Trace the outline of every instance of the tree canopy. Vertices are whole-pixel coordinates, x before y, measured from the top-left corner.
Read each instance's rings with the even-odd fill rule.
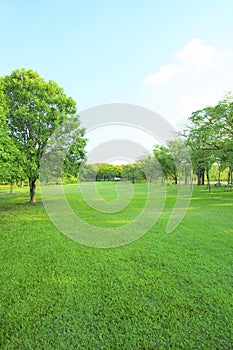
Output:
[[[49,138],[57,127],[67,120],[71,120],[79,118],[76,113],[76,103],[71,97],[67,97],[62,88],[55,82],[50,80],[47,82],[36,72],[32,70],[18,69],[2,79],[3,100],[1,102],[2,108],[6,105],[6,109],[5,117],[8,137],[12,139],[15,146],[23,156],[23,165],[24,171],[29,180],[30,190],[30,200],[33,204],[35,200],[35,193],[36,181],[39,176],[39,171],[40,161],[47,142]],[[84,142],[78,141],[74,147],[77,157],[84,158],[83,150]],[[82,132],[79,137],[82,138],[83,134]],[[80,147],[77,152],[77,146]]]
[[[220,161],[222,167],[229,167],[229,173],[228,182],[232,182],[233,158],[233,99],[231,94],[227,94],[216,106],[209,106],[204,108],[204,109],[193,112],[189,119],[189,126],[184,132],[186,139],[186,143],[191,151],[193,164],[198,177],[198,183],[199,185],[204,183],[204,172],[206,172],[208,178],[209,174],[209,170],[212,164],[217,161]]]

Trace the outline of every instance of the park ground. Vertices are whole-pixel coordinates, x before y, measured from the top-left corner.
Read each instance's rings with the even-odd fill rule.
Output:
[[[164,231],[176,198],[176,186],[169,185],[165,207],[161,216],[153,228],[141,238],[127,245],[116,248],[100,249],[81,245],[67,238],[51,223],[44,209],[39,194],[35,205],[28,204],[28,189],[14,188],[14,193],[10,196],[3,187],[0,196],[0,296],[0,349],[142,349],[233,349],[233,230],[232,225],[233,203],[233,192],[224,192],[222,188],[216,188],[210,193],[203,188],[194,187],[193,197],[183,221],[171,234]],[[111,225],[114,219],[96,215],[82,202],[80,194],[75,185],[65,185],[66,196],[75,211],[75,206],[82,212],[82,216],[91,224],[96,224],[100,216],[100,226]],[[131,207],[140,208],[143,203],[144,184],[135,184],[141,195],[133,199]],[[113,183],[99,184],[103,195],[109,200]],[[115,222],[121,218],[116,213]],[[131,217],[131,209],[125,215]]]

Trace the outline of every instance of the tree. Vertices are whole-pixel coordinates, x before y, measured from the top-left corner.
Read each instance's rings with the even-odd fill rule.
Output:
[[[97,181],[99,180],[110,181],[114,180],[114,178],[118,176],[118,171],[117,167],[111,164],[109,164],[103,163],[99,169],[97,175]]]
[[[233,139],[233,97],[229,94],[215,106],[209,106],[201,110],[193,112],[189,119],[189,127],[184,133],[186,137],[186,143],[192,150],[193,157],[196,164],[196,171],[198,178],[198,184],[204,184],[204,173],[209,171],[210,167],[217,158],[222,164],[224,163],[229,166],[229,181],[231,181],[232,167]]]
[[[228,147],[227,142],[225,142],[222,149],[221,156],[222,162],[225,166],[225,168],[228,167],[228,184],[232,184],[233,180],[233,151],[229,151],[229,150],[231,146],[230,144]]]
[[[135,180],[141,180],[145,179],[145,176],[141,168],[140,169],[140,165],[136,163],[131,163],[133,164],[125,164],[122,166],[122,170],[121,177],[125,179],[132,182],[133,183],[135,183]]]
[[[167,181],[170,177],[177,185],[177,183],[178,176],[177,169],[172,153],[171,155],[171,150],[167,147],[160,145],[155,145],[154,148],[154,153],[155,157],[159,163],[162,169],[164,176],[166,179]]]
[[[7,106],[6,123],[7,121],[9,136],[13,139],[16,146],[24,156],[24,170],[29,180],[30,192],[30,202],[35,203],[35,197],[36,181],[39,176],[39,171],[40,161],[47,142],[49,138],[57,127],[68,119],[73,120],[76,113],[76,103],[72,98],[66,96],[62,88],[58,86],[55,82],[51,80],[47,82],[36,72],[32,70],[19,69],[14,71],[10,75],[3,78],[3,88],[6,100]]]
[[[161,181],[163,177],[161,166],[159,164],[158,160],[152,155],[148,154],[140,158],[137,162],[137,164],[140,168],[140,178],[145,180],[150,183],[153,182],[157,182],[159,178]]]
[[[207,181],[209,189],[210,189],[210,177],[209,173],[212,166],[215,160],[215,157],[212,151],[201,150],[197,148],[192,148],[192,144],[190,146],[191,152],[190,150],[194,173],[196,174],[197,178],[197,185],[200,186],[205,184],[205,173],[206,175]]]
[[[92,164],[82,163],[80,168],[79,169],[78,178],[80,182],[93,182],[97,180],[97,176],[98,170],[97,171],[94,164]]]
[[[66,178],[68,181],[73,178],[78,179],[80,167],[84,160],[86,156],[85,150],[84,149],[87,141],[88,140],[84,138],[84,129],[80,129],[75,141],[71,146],[68,151],[64,161],[63,172],[63,178]]]

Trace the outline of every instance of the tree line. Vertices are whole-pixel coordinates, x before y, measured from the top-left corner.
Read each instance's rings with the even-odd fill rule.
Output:
[[[127,164],[117,165],[103,163],[95,164],[83,164],[79,173],[79,181],[116,181],[125,180],[130,181],[133,183],[143,181],[158,183],[168,181],[177,184],[179,178],[185,183],[189,183],[190,181],[187,174],[187,169],[185,161],[187,161],[186,147],[184,146],[184,142],[180,139],[176,139],[168,142],[166,146],[162,145],[155,145],[152,152],[139,158],[136,162]]]
[[[131,181],[169,181],[176,184],[180,181],[187,183],[191,182],[187,169],[187,164],[191,161],[194,173],[197,178],[197,185],[203,185],[206,179],[209,184],[212,168],[217,165],[220,179],[220,172],[227,171],[227,182],[232,185],[233,161],[233,98],[229,92],[216,106],[209,106],[192,113],[185,128],[179,132],[176,139],[164,145],[155,145],[152,153],[142,157],[132,164],[125,164],[117,167],[111,164],[85,164],[85,148],[87,140],[85,136],[85,130],[81,128],[76,103],[72,98],[67,96],[62,88],[54,81],[46,81],[35,71],[22,68],[14,71],[9,75],[0,78],[0,183],[12,184],[27,181],[30,189],[30,203],[35,202],[35,195],[36,183],[39,177],[40,162],[48,140],[55,130],[66,121],[75,125],[78,131],[76,139],[67,150],[63,168],[62,181],[67,183],[78,180],[89,181],[115,181],[123,179]],[[51,177],[47,182],[52,182]]]
[[[206,180],[209,187],[211,178],[218,181],[217,185],[221,185],[221,173],[224,173],[228,184],[233,184],[233,95],[229,92],[214,106],[208,106],[192,113],[188,119],[187,124],[184,129],[179,131],[175,140],[169,142],[165,145],[155,145],[152,154],[141,158],[135,164],[124,166],[120,176],[132,181],[146,179],[149,181],[170,181],[176,184],[181,179],[185,184],[191,180],[187,177],[185,163],[191,160],[194,175],[197,180],[197,185],[204,185]],[[160,171],[155,171],[155,167],[160,167]],[[188,151],[190,158],[186,155]],[[108,176],[110,179],[114,176]]]

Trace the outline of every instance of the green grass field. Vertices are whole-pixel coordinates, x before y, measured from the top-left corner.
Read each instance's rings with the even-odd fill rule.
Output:
[[[35,205],[29,205],[27,189],[14,189],[15,194],[0,193],[1,242],[0,252],[0,349],[6,349],[177,349],[233,349],[233,230],[232,226],[233,208],[233,192],[224,192],[222,188],[217,188],[210,194],[202,188],[195,188],[190,206],[181,224],[170,234],[165,233],[166,225],[176,198],[176,188],[169,185],[165,208],[159,220],[149,232],[137,241],[117,248],[101,249],[80,245],[67,238],[52,224],[44,210],[40,197]],[[94,214],[81,199],[80,194],[74,185],[65,185],[66,196],[74,209],[78,211],[90,224],[102,226],[112,225],[120,220],[120,214]],[[131,220],[134,204],[138,208],[144,205],[143,193],[145,189],[144,184],[136,184],[139,193],[131,204],[132,208],[125,213],[123,222]],[[99,184],[103,196],[110,201],[115,198],[114,184]]]

